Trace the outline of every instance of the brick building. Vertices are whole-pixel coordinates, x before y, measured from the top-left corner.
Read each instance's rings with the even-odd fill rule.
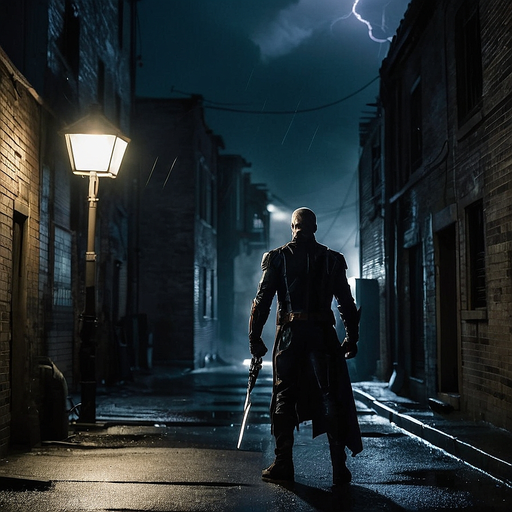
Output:
[[[475,419],[481,419],[512,430],[511,306],[512,244],[512,148],[510,144],[512,107],[512,57],[511,40],[512,6],[505,0],[412,0],[381,68],[381,87],[382,119],[383,139],[373,132],[364,138],[365,148],[360,168],[363,190],[361,209],[361,275],[378,279],[381,285],[387,322],[382,336],[381,365],[388,378],[396,362],[394,385],[401,391],[425,402],[429,398],[441,399]],[[370,155],[380,144],[384,139],[380,177],[370,167],[379,157]],[[371,190],[371,175],[382,189],[382,194]],[[382,220],[377,216],[371,219],[373,208],[383,214]]]
[[[80,380],[77,372],[78,318],[83,306],[83,263],[85,251],[87,182],[71,174],[60,129],[84,114],[91,103],[100,103],[108,117],[126,132],[129,128],[131,92],[131,24],[133,3],[126,0],[107,0],[100,11],[92,0],[22,0],[0,3],[0,194],[1,216],[0,262],[2,269],[0,296],[0,453],[5,452],[10,442],[32,443],[36,441],[47,417],[44,387],[40,378],[51,359],[72,387]],[[111,275],[126,259],[126,219],[125,192],[127,182],[120,177],[117,184],[101,183],[98,227],[99,277],[103,285],[99,300],[100,320],[113,320],[112,304],[118,306],[115,315],[124,315],[119,297],[126,295],[121,276],[116,282]],[[99,334],[100,348],[108,345],[109,328]],[[107,368],[99,368],[99,379],[105,378]]]
[[[137,238],[136,242],[138,289],[138,310],[147,320],[147,327],[152,338],[152,354],[156,364],[180,364],[186,367],[203,367],[205,363],[216,358],[231,359],[238,349],[232,340],[234,308],[235,259],[257,244],[268,242],[269,224],[266,193],[263,187],[251,183],[250,174],[242,171],[249,165],[240,155],[220,155],[218,150],[223,149],[223,141],[209,129],[205,122],[201,96],[182,99],[137,98],[134,122],[135,150],[138,156]]]
[[[153,337],[153,359],[159,363],[175,363],[190,367],[204,365],[204,358],[216,352],[217,332],[217,244],[216,239],[217,217],[217,156],[222,140],[213,134],[204,121],[200,96],[187,99],[137,99],[134,120],[138,173],[138,234],[136,243],[138,258],[138,311],[147,315],[148,327]]]

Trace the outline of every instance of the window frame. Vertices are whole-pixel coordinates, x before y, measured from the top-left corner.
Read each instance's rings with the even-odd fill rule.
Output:
[[[455,18],[455,46],[457,114],[459,127],[466,123],[476,112],[480,108],[483,91],[483,77],[480,20],[477,0],[464,0],[457,12]]]
[[[472,310],[487,309],[487,303],[486,251],[484,209],[482,200],[479,200],[466,207],[467,258],[467,276],[468,284],[467,288],[468,298],[468,309]]]

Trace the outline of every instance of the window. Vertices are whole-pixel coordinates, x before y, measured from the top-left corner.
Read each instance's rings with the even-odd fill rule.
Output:
[[[198,182],[199,192],[198,197],[199,203],[198,207],[199,217],[208,224],[213,227],[216,227],[216,218],[215,211],[216,207],[215,194],[215,183],[214,178],[209,168],[206,164],[204,157],[201,157],[198,170],[199,177]]]
[[[404,115],[406,110],[404,96],[403,92],[404,88],[402,83],[398,81],[393,84],[394,94],[394,100],[392,104],[392,108],[388,109],[388,114],[391,120],[389,128],[391,134],[390,149],[391,147],[390,157],[393,163],[395,171],[391,177],[393,179],[392,188],[395,193],[408,181],[407,161],[405,155],[406,151],[402,150],[407,144],[407,131],[405,127]]]
[[[203,317],[207,317],[208,311],[208,291],[207,287],[208,283],[208,271],[206,267],[202,267],[201,270],[201,312]]]
[[[469,309],[485,308],[487,306],[486,295],[485,249],[483,205],[482,200],[467,208],[466,214],[467,222],[468,244],[468,265],[469,273],[468,277],[469,285]]]
[[[483,86],[480,29],[478,9],[478,2],[474,0],[465,0],[457,13],[455,23],[456,76],[457,92],[458,122],[462,124],[472,115],[477,107],[482,95]]]
[[[380,193],[381,189],[381,159],[382,151],[380,139],[380,127],[372,141],[371,155],[372,159],[372,196],[375,196]]]
[[[72,298],[71,294],[72,282],[71,255],[72,251],[72,236],[70,232],[56,226],[54,234],[55,238],[54,245],[54,267],[53,272],[54,276],[53,289],[53,304],[56,306],[61,306],[72,307]]]
[[[119,48],[121,49],[123,48],[124,40],[124,0],[118,0],[118,40]]]
[[[422,127],[421,82],[418,78],[411,91],[410,100],[410,165],[411,173],[418,169],[422,162]]]
[[[209,310],[210,314],[210,318],[215,318],[215,312],[216,314],[215,307],[215,274],[214,270],[210,270],[210,296],[209,294],[210,305]]]
[[[200,288],[201,292],[200,303],[200,307],[201,313],[204,318],[215,318],[215,303],[214,299],[215,287],[215,274],[213,270],[205,267],[201,267],[200,272]]]
[[[253,232],[259,232],[264,230],[264,224],[263,220],[259,217],[257,213],[255,213],[253,219],[253,224],[252,228]]]
[[[79,62],[79,53],[80,27],[78,15],[70,0],[67,0],[65,6],[64,19],[61,40],[60,50],[75,78],[78,78]]]

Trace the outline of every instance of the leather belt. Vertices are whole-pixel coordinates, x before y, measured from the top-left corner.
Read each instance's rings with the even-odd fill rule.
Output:
[[[301,312],[292,312],[287,314],[288,316],[288,321],[302,321],[313,320],[314,315],[312,314]]]
[[[334,325],[334,316],[331,310],[324,312],[306,313],[308,312],[287,312],[279,314],[279,320],[278,324],[283,325],[290,322],[297,321],[311,321],[328,322]]]

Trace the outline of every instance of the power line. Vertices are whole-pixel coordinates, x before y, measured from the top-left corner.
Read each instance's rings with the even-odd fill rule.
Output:
[[[353,236],[357,234],[358,230],[358,228],[357,223],[356,225],[349,235],[348,236],[344,243],[341,246],[339,250],[341,252],[347,245]],[[357,242],[357,239],[356,240]]]
[[[249,114],[280,115],[285,115],[305,113],[316,111],[334,106],[343,102],[355,96],[367,88],[377,80],[380,79],[378,75],[369,82],[355,91],[344,97],[335,101],[315,107],[297,110],[271,110],[267,111],[260,109],[256,110],[246,109],[241,109],[219,106],[208,100],[204,100],[205,103],[213,103],[211,104],[204,104],[204,109],[209,109],[229,112]],[[184,92],[173,89],[177,92],[184,94]]]
[[[242,103],[222,102],[218,102],[206,99],[207,98],[202,98],[199,94],[195,94],[180,90],[175,88],[175,86],[171,86],[171,93],[176,93],[191,97],[193,96],[197,96],[201,97],[203,103],[209,103],[213,105],[221,106],[228,105],[234,106],[239,105],[250,105],[250,103]]]
[[[345,197],[338,211],[326,232],[325,232],[323,236],[326,237],[330,232],[334,226],[339,216],[346,207],[346,205],[351,189],[355,182],[357,177],[357,172],[354,172],[352,179],[348,188],[347,188]]]

